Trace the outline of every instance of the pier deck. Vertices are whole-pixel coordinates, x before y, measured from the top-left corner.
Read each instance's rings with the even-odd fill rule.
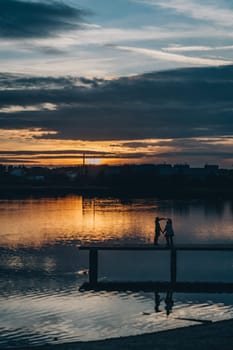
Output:
[[[89,245],[84,245],[79,247],[80,250],[89,250],[89,282],[82,285],[80,291],[89,290],[123,291],[156,291],[161,292],[169,290],[169,289],[178,292],[198,292],[219,293],[224,292],[229,293],[233,293],[233,277],[231,282],[193,282],[177,281],[177,253],[180,251],[229,251],[233,252],[233,244],[185,244],[173,245],[171,248],[164,245],[157,245],[145,244],[143,245]],[[104,282],[98,281],[98,251],[152,251],[157,251],[170,251],[170,281],[152,281],[140,282],[142,281],[128,282],[114,281]]]
[[[93,245],[83,245],[79,247],[79,249],[84,250],[126,250],[130,251],[135,250],[171,250],[171,249],[175,250],[188,251],[190,250],[195,251],[199,251],[203,250],[208,251],[233,251],[233,244],[185,244],[173,245],[173,247],[168,247],[165,245],[142,244],[134,245],[101,245],[97,245],[91,244]]]

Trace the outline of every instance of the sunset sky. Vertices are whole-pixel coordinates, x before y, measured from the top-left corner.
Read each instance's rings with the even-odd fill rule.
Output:
[[[48,165],[80,165],[84,152],[90,163],[101,164],[150,163],[188,163],[194,166],[202,166],[207,163],[232,168],[233,158],[233,0],[65,0],[61,1],[25,0],[0,0],[0,164]]]

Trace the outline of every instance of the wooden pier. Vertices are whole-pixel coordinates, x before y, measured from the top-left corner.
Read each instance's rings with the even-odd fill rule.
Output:
[[[146,245],[140,245],[128,246],[116,245],[112,246],[104,245],[84,245],[79,247],[80,250],[89,250],[89,282],[82,285],[80,289],[82,291],[86,290],[127,291],[156,291],[161,292],[169,290],[180,292],[206,292],[210,293],[212,292],[219,293],[224,292],[229,293],[233,293],[233,275],[231,282],[183,282],[177,281],[177,255],[179,251],[208,251],[206,252],[215,251],[229,251],[233,252],[233,244],[192,244],[174,245],[170,247],[160,245],[158,246],[148,244]],[[150,281],[142,282],[138,281],[132,282],[123,282],[119,281],[109,282],[98,282],[98,251],[150,251],[170,251],[170,281]]]

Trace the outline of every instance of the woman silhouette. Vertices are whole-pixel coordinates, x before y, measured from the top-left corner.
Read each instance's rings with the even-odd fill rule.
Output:
[[[166,223],[164,231],[163,230],[166,239],[167,245],[168,247],[173,245],[173,240],[174,232],[172,224],[172,220],[169,218],[168,218]]]

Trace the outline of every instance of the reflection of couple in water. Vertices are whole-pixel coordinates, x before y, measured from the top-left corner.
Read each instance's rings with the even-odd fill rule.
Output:
[[[168,292],[167,290],[166,296],[164,300],[165,304],[165,308],[167,316],[172,312],[173,304],[174,306],[173,296],[173,292],[169,290]],[[158,292],[155,292],[155,313],[160,312],[160,309],[159,309],[161,301],[163,300]]]
[[[158,246],[158,242],[160,234],[163,233],[166,239],[167,246],[169,247],[173,245],[173,240],[174,232],[172,224],[172,220],[169,218],[162,218],[156,217],[155,220],[155,229],[154,244]],[[163,231],[161,228],[160,223],[160,222],[162,220],[166,220],[166,224]]]

